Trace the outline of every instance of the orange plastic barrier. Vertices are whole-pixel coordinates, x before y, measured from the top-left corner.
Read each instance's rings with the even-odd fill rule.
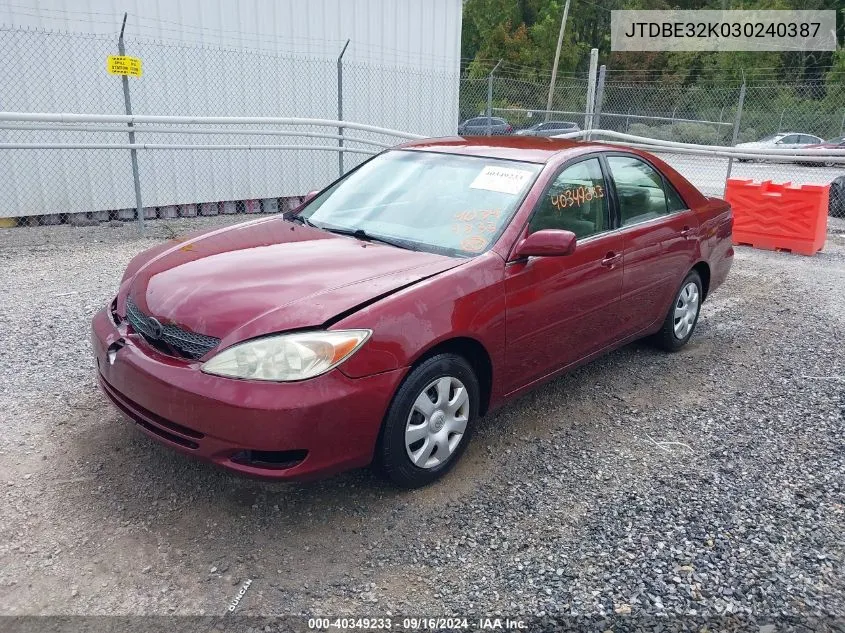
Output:
[[[728,179],[725,199],[731,204],[734,218],[733,243],[739,245],[748,245],[762,249],[788,251],[812,256],[824,247],[827,229],[829,185],[810,185],[794,186],[789,182],[780,184],[767,181],[756,183],[752,180]]]

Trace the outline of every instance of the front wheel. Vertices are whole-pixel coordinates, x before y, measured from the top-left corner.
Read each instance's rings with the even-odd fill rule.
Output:
[[[444,475],[456,463],[469,441],[474,423],[479,411],[479,384],[471,365],[461,356],[446,353],[429,358],[411,371],[398,390],[388,410],[376,452],[376,464],[384,475],[397,485],[406,488],[416,488],[429,484]]]
[[[658,346],[667,351],[673,352],[682,348],[690,339],[697,323],[703,295],[701,278],[696,271],[691,271],[683,281],[667,314],[660,331],[656,334],[654,339]]]

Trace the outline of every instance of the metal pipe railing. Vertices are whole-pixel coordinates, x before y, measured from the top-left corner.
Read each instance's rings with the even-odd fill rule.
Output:
[[[654,139],[627,134],[609,130],[599,130],[583,131],[574,132],[557,135],[553,138],[576,139],[590,134],[594,136],[605,136],[623,141],[606,141],[610,144],[629,146],[634,146],[651,151],[670,151],[676,153],[699,154],[726,157],[757,159],[799,159],[814,162],[838,161],[837,159],[845,159],[845,149],[781,149],[759,148],[738,148],[730,146],[721,146],[686,143]]]
[[[172,127],[161,127],[145,125],[131,128],[136,134],[147,133],[162,133],[166,134],[177,133],[192,135],[247,135],[300,137],[338,139],[384,148],[393,147],[388,143],[383,143],[367,139],[345,135],[289,130],[236,129],[238,130],[211,128]],[[130,127],[115,127],[111,125],[93,124],[61,124],[57,125],[17,123],[0,124],[0,130],[27,131],[40,131],[125,133],[129,131]]]
[[[291,117],[241,117],[195,116],[139,115],[89,114],[65,113],[33,113],[0,111],[0,121],[19,122],[87,123],[156,124],[172,124],[241,125],[253,124],[276,125],[305,125],[337,128],[341,127],[408,139],[422,139],[426,136],[371,125],[330,119]]]
[[[117,143],[113,144],[103,143],[0,143],[0,149],[53,149],[116,150],[134,149],[139,150],[299,150],[345,152],[358,154],[373,155],[378,152],[371,150],[324,145],[277,145],[227,144],[165,144],[143,143]]]

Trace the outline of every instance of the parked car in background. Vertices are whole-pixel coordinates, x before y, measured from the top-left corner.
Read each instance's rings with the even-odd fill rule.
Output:
[[[550,121],[539,123],[519,131],[515,134],[523,136],[552,136],[580,131],[580,128],[577,123],[566,121]]]
[[[825,141],[821,143],[807,146],[807,149],[817,149],[821,150],[828,149],[838,149],[840,150],[845,149],[845,136],[841,136]],[[836,163],[827,161],[822,163],[817,162],[809,163],[816,166],[823,165],[827,167],[832,167],[836,165]],[[845,165],[843,165],[843,170],[845,170]]]
[[[785,132],[770,135],[757,141],[740,143],[736,145],[736,149],[801,149],[815,144],[824,143],[823,139],[815,135],[791,132]],[[738,159],[741,161],[748,161],[754,159]]]
[[[488,117],[475,117],[462,122],[458,127],[458,134],[461,136],[483,136],[488,134]],[[489,129],[491,135],[507,135],[513,133],[513,127],[505,119],[498,117],[489,117]]]
[[[93,317],[92,343],[100,386],[109,399],[147,435],[174,449],[244,474],[282,480],[311,478],[373,463],[399,487],[420,487],[446,474],[464,451],[479,418],[537,386],[629,342],[648,336],[665,351],[680,350],[693,336],[702,303],[725,280],[733,260],[731,207],[723,200],[704,196],[672,167],[647,152],[568,140],[515,137],[426,139],[387,150],[360,165],[292,212],[168,241],[136,256],[129,264],[114,298]]]

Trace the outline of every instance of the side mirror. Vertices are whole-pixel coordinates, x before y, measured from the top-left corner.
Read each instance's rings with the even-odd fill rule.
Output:
[[[577,238],[573,232],[564,230],[544,229],[530,234],[518,244],[514,254],[516,258],[535,256],[565,256],[570,255],[575,251]]]

